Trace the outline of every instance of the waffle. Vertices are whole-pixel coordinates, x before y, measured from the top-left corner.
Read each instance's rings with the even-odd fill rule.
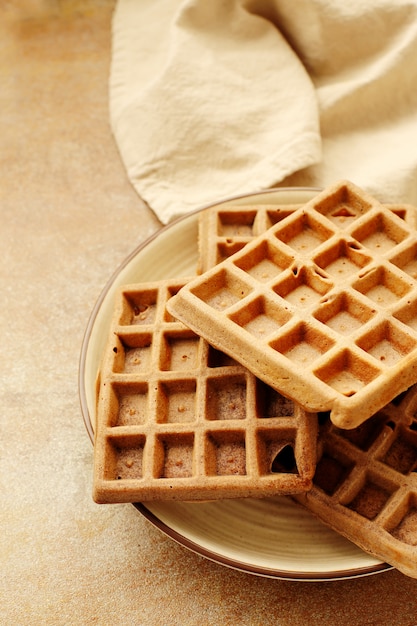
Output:
[[[417,386],[413,386],[410,390],[390,403],[360,426],[352,430],[339,429],[327,419],[320,425],[318,459],[313,488],[306,494],[301,494],[294,497],[327,525],[353,542],[368,553],[392,565],[405,574],[417,578]]]
[[[197,273],[201,274],[239,251],[247,244],[296,210],[300,208],[300,204],[278,205],[267,205],[251,204],[245,205],[223,204],[214,206],[201,212],[199,216],[199,250],[200,254]],[[385,204],[385,207],[413,228],[417,228],[417,213],[416,208],[408,204],[400,204]]]
[[[414,227],[414,212],[404,209],[402,215],[382,204],[350,183],[343,181],[321,193],[215,266],[187,283],[167,305],[171,314],[213,345],[249,369],[258,377],[309,411],[329,411],[334,424],[343,428],[355,428],[417,381],[417,233]]]
[[[167,313],[166,304],[185,283],[180,279],[121,287],[117,294],[110,335],[101,366],[94,452],[94,499],[101,503],[146,501],[160,499],[198,500],[297,493],[311,487],[316,458],[317,416],[309,414],[258,380],[246,369],[215,349]]]

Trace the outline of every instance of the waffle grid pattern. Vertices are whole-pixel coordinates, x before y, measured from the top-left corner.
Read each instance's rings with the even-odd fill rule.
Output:
[[[226,205],[219,207],[213,207],[201,212],[199,220],[199,240],[200,256],[199,269],[201,273],[216,265],[236,252],[240,251],[244,246],[276,224],[299,208],[301,206],[296,204],[284,205]]]
[[[417,375],[417,233],[407,220],[348,183],[343,182],[296,210],[237,252],[189,283],[169,304],[171,313],[218,348],[228,353],[267,383],[311,411],[330,410],[333,423],[345,428],[354,428],[415,382]]]
[[[124,286],[118,293],[110,336],[101,371],[95,451],[94,497],[97,502],[131,502],[158,499],[181,499],[194,500],[296,493],[310,488],[315,466],[316,438],[316,416],[308,414],[255,378],[248,370],[212,348],[204,340],[167,314],[166,302],[177,293],[183,283],[161,281],[140,285]]]
[[[206,271],[241,250],[256,237],[264,233],[276,224],[293,213],[302,206],[297,204],[283,205],[240,205],[226,204],[219,207],[215,206],[201,212],[199,220],[199,246],[200,250],[199,273]],[[398,204],[384,204],[386,208],[413,228],[417,227],[417,211],[412,205]]]
[[[415,386],[389,404],[356,429],[350,430],[339,429],[326,419],[320,427],[319,436],[318,462],[313,487],[308,493],[294,497],[326,523],[368,552],[390,563],[408,575],[417,577],[417,387]]]

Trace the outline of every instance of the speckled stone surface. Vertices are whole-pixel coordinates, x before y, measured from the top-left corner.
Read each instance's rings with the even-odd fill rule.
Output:
[[[81,418],[77,385],[79,352],[88,316],[105,282],[121,261],[144,239],[161,227],[149,209],[140,201],[128,182],[108,125],[108,82],[113,1],[18,0],[0,3],[0,134],[1,140],[0,213],[2,370],[0,382],[1,413],[0,424],[0,624],[33,625],[221,625],[299,626],[307,624],[359,626],[412,626],[417,624],[417,582],[394,571],[346,582],[300,583],[256,577],[221,567],[192,553],[165,537],[129,505],[98,506],[91,499],[92,448]]]

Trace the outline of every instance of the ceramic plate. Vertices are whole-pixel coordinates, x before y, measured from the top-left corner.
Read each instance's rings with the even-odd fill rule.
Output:
[[[275,578],[312,581],[344,579],[376,574],[391,567],[366,554],[354,545],[329,529],[289,498],[277,497],[268,499],[247,499],[200,503],[160,502],[134,505],[148,520],[170,537],[195,552],[218,563],[249,573]],[[122,284],[195,275],[198,255],[197,241],[198,217],[197,211],[162,229],[134,251],[116,271],[106,285],[89,319],[81,351],[79,378],[81,406],[88,433],[93,440],[95,414],[96,377],[102,352],[104,348],[111,316],[115,289]],[[274,190],[226,200],[236,205],[251,203],[275,204],[304,203],[314,196],[318,190],[294,188]]]

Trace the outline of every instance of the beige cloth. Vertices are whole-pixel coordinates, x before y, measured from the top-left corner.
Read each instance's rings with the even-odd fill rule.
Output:
[[[417,203],[417,0],[375,0],[367,4],[360,0],[154,0],[118,0],[113,22],[113,50],[110,84],[110,113],[113,132],[129,177],[136,190],[163,222],[220,199],[282,184],[325,186],[345,177],[385,200]]]

